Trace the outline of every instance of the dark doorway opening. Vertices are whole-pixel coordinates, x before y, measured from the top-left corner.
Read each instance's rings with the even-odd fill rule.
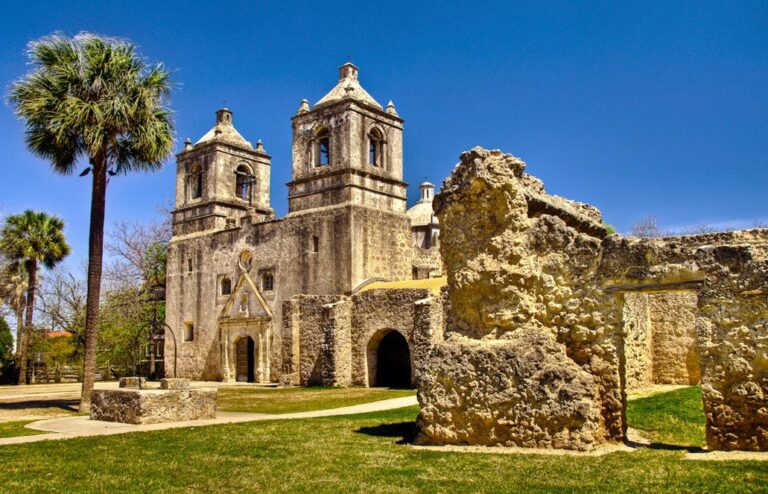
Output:
[[[250,337],[246,337],[237,341],[236,350],[236,380],[239,382],[255,382],[254,360],[255,348],[254,340]]]
[[[376,386],[382,387],[401,388],[411,388],[411,361],[410,350],[407,341],[398,331],[393,330],[386,334],[381,340],[377,349],[376,370]]]

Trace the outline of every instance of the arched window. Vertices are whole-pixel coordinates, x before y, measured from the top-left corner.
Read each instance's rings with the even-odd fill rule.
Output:
[[[201,166],[199,163],[195,163],[192,168],[189,177],[189,184],[191,196],[192,199],[197,199],[202,197],[203,189],[203,171]]]
[[[271,272],[268,271],[263,273],[262,278],[262,291],[272,291],[274,287],[274,281],[273,276]]]
[[[224,277],[221,281],[220,292],[221,295],[230,295],[231,293],[231,281],[228,277]]]
[[[252,198],[252,189],[255,182],[255,178],[248,166],[243,164],[238,167],[235,172],[236,177],[235,192],[236,197],[243,200],[247,200],[250,202]]]
[[[375,166],[383,166],[383,144],[384,140],[381,132],[378,128],[373,128],[368,135],[369,151],[368,164]]]
[[[328,129],[322,126],[317,132],[315,140],[314,159],[314,166],[326,166],[330,165],[331,156],[330,149],[330,133]]]

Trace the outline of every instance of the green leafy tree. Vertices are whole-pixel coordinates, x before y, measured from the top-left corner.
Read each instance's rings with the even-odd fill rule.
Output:
[[[55,382],[60,382],[63,367],[71,364],[76,357],[76,348],[73,336],[50,336],[44,335],[35,342],[33,350],[43,356],[48,372],[53,372]]]
[[[60,35],[53,35],[31,43],[28,52],[33,70],[11,86],[10,99],[18,115],[26,123],[26,142],[32,152],[51,161],[55,173],[72,174],[80,157],[87,157],[90,164],[80,175],[92,174],[92,182],[85,333],[86,341],[81,409],[88,412],[95,377],[103,255],[106,190],[109,177],[137,171],[155,171],[172,151],[174,135],[167,100],[170,88],[169,74],[161,65],[149,66],[139,56],[134,45],[129,42],[87,33],[70,38]]]
[[[11,333],[10,328],[4,318],[0,317],[0,363],[10,360],[13,356],[13,337]]]
[[[13,382],[14,378],[15,370],[13,350],[13,337],[9,327],[4,318],[0,317],[0,383],[7,384]]]
[[[38,271],[41,264],[48,269],[51,269],[68,255],[71,250],[64,235],[64,222],[59,218],[45,213],[28,210],[21,214],[8,216],[0,233],[0,249],[13,266],[22,267],[27,274],[26,312],[23,333],[18,335],[19,345],[19,384],[26,383],[26,376],[29,342],[32,329]]]

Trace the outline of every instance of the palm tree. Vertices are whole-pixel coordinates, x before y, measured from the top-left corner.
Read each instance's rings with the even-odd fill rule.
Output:
[[[11,85],[9,98],[26,127],[26,142],[31,152],[51,160],[55,173],[68,174],[74,172],[79,158],[88,156],[90,165],[80,175],[92,174],[92,190],[90,220],[86,312],[86,342],[81,411],[88,411],[95,375],[100,291],[101,285],[106,190],[109,177],[136,171],[151,171],[161,168],[163,160],[172,152],[174,136],[167,100],[170,88],[169,74],[161,65],[149,66],[139,56],[134,45],[126,41],[85,33],[70,38],[60,35],[53,35],[31,43],[28,52],[33,69],[20,80]]]
[[[22,267],[27,274],[26,312],[23,333],[18,335],[19,349],[18,355],[19,367],[18,384],[27,384],[27,358],[32,326],[39,263],[50,270],[71,252],[63,232],[64,223],[60,218],[41,212],[26,210],[22,214],[8,216],[0,232],[0,249],[11,263],[11,267],[18,269]]]
[[[28,286],[27,285],[26,276],[24,276],[23,269],[13,270],[9,268],[8,276],[4,283],[3,292],[7,303],[13,310],[17,320],[16,327],[16,346],[17,364],[19,359],[21,343],[20,339],[24,332],[24,324],[23,315],[25,311],[25,303]]]

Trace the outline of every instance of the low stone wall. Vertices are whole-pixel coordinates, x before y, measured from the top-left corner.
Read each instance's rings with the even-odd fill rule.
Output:
[[[215,418],[216,408],[217,390],[213,388],[204,388],[190,389],[188,380],[175,379],[162,383],[163,389],[144,389],[125,387],[113,390],[96,390],[92,391],[91,419],[132,424],[146,424],[187,421]]]

